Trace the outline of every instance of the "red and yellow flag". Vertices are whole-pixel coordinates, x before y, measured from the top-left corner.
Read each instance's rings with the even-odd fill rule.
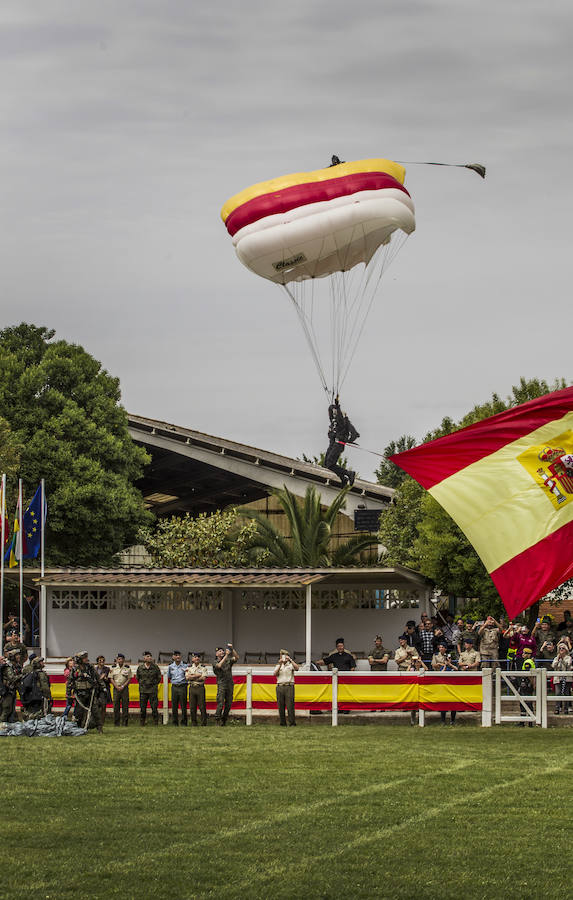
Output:
[[[509,615],[513,617],[573,575],[573,388],[568,388],[525,403],[446,436],[391,457],[392,461],[418,481],[447,511],[471,542],[493,580]]]

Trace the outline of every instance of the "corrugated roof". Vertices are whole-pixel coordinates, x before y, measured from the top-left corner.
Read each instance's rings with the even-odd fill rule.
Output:
[[[209,569],[155,568],[140,567],[111,569],[105,568],[67,568],[47,569],[42,579],[39,570],[28,569],[26,573],[27,579],[47,586],[140,587],[241,587],[258,588],[303,586],[320,582],[334,584],[363,584],[385,586],[412,583],[422,587],[430,583],[422,575],[408,568],[399,566],[393,568],[363,567],[349,568],[233,569],[213,568]]]

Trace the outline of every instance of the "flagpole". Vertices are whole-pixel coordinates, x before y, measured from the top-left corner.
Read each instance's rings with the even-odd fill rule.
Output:
[[[19,532],[20,542],[19,565],[19,579],[20,601],[19,609],[20,623],[20,640],[23,644],[24,629],[23,612],[23,540],[23,490],[22,479],[19,479]]]
[[[46,615],[47,611],[46,594],[46,588],[43,582],[45,571],[45,533],[46,511],[45,488],[45,480],[41,478],[41,576],[40,597],[40,638],[41,656],[46,658],[47,654],[47,630]]]
[[[0,655],[3,654],[4,644],[4,565],[5,543],[5,527],[6,505],[6,474],[2,474],[0,515],[1,523],[1,539],[0,582]]]

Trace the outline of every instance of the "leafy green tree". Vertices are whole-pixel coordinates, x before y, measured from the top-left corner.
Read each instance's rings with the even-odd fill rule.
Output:
[[[127,415],[120,403],[119,379],[111,377],[82,347],[61,340],[55,342],[53,330],[24,323],[0,331],[0,413],[9,423],[14,438],[22,447],[19,471],[27,494],[34,491],[41,479],[45,479],[49,511],[46,533],[46,562],[57,565],[104,565],[113,563],[115,554],[134,542],[137,530],[151,518],[135,485],[150,457],[133,443],[128,432]]]
[[[284,511],[289,528],[289,536],[281,534],[262,512],[246,507],[239,509],[240,514],[256,523],[256,530],[250,548],[250,555],[253,563],[284,567],[316,567],[355,564],[361,553],[378,543],[376,536],[357,535],[333,551],[330,546],[332,528],[338,514],[344,506],[349,487],[343,488],[327,509],[322,506],[320,495],[314,486],[307,488],[303,502],[285,488],[273,491]],[[266,563],[261,563],[261,559],[266,559]]]
[[[394,454],[408,450],[415,446],[416,442],[415,438],[409,435],[404,435],[396,441],[392,441],[386,447],[384,451],[384,456],[378,468],[375,473],[378,482],[388,487],[396,489],[402,485],[404,480],[408,478],[407,474],[388,458]]]
[[[175,516],[159,520],[154,526],[141,529],[138,538],[150,555],[152,566],[203,568],[214,567],[247,567],[250,563],[250,546],[255,537],[256,527],[255,522],[238,523],[237,509],[231,509],[210,514],[203,513],[194,518],[187,514],[181,517]]]
[[[18,476],[22,446],[15,438],[6,419],[0,417],[0,474],[6,474],[8,482],[13,482]]]
[[[378,471],[378,481],[397,487],[394,505],[381,517],[379,539],[386,548],[385,560],[390,564],[402,564],[411,566],[433,580],[444,593],[466,598],[474,598],[473,611],[481,615],[486,612],[501,614],[503,608],[498,594],[486,570],[469,541],[442,507],[414,481],[403,473],[401,477],[393,471],[398,468],[385,459]],[[500,412],[567,386],[565,379],[557,379],[551,384],[539,379],[528,380],[521,378],[519,384],[512,387],[512,393],[504,400],[494,393],[490,400],[473,408],[457,424],[449,418],[444,419],[439,427],[425,436],[424,443],[465,427]],[[413,445],[411,436],[403,436],[386,449],[385,456],[409,448]]]

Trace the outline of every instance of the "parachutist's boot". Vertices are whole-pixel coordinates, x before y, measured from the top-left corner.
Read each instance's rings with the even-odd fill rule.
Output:
[[[355,481],[356,475],[357,474],[353,471],[349,471],[348,474],[348,482],[350,486],[353,486]]]

